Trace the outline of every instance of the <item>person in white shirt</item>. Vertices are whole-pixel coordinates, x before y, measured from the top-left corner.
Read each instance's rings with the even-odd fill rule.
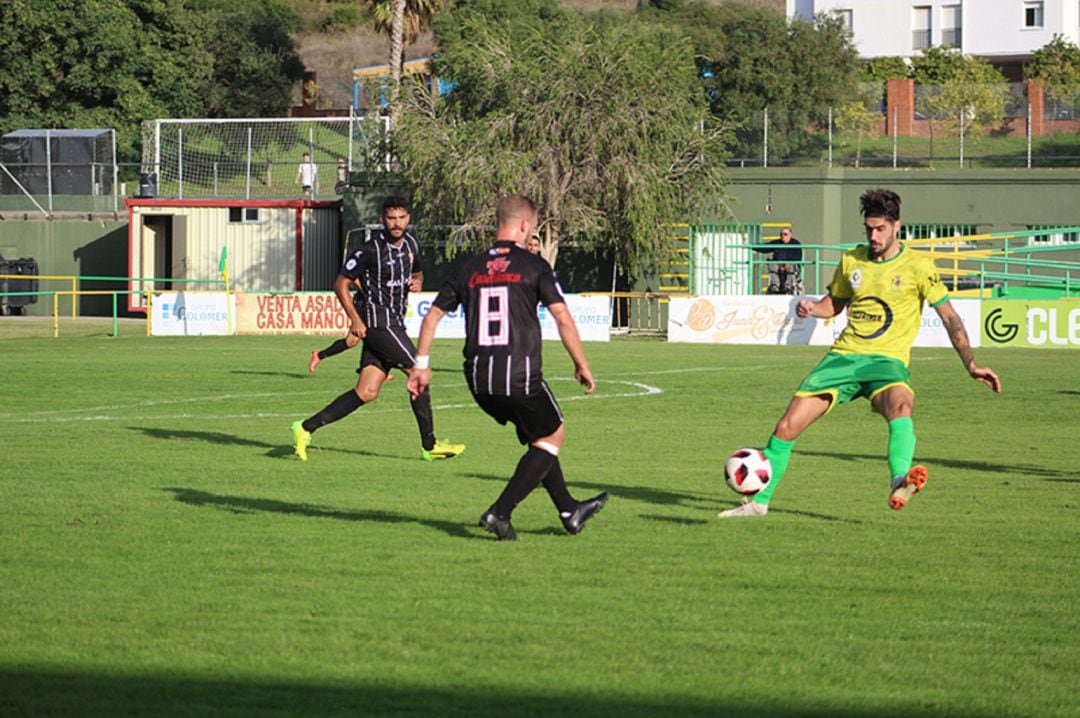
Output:
[[[310,153],[304,153],[301,162],[298,167],[295,183],[301,186],[304,197],[311,197],[317,185],[318,173],[318,166],[312,162]]]

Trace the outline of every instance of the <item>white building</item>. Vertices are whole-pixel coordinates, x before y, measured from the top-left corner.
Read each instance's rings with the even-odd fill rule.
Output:
[[[1080,0],[787,0],[787,17],[809,19],[818,13],[838,12],[852,30],[859,57],[870,58],[894,56],[916,57],[923,48],[934,46],[954,47],[965,54],[983,58],[1002,69],[1010,80],[1021,80],[1022,63],[1030,59],[1034,51],[1049,43],[1057,33],[1080,45]]]

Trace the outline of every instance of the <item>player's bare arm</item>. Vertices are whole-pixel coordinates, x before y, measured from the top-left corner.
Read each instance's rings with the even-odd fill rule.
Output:
[[[595,381],[592,375],[585,357],[581,340],[572,316],[564,303],[557,303],[548,306],[548,309],[556,323],[561,339],[575,365],[575,377],[585,388],[585,394],[592,394],[595,389]]]
[[[961,319],[949,301],[947,300],[938,305],[935,309],[945,328],[952,344],[966,370],[972,378],[986,385],[997,393],[1001,393],[1001,384],[1000,379],[992,369],[976,364],[966,330]]]
[[[354,286],[359,287],[359,282],[339,273],[335,281],[334,289],[339,302],[350,319],[350,335],[362,339],[366,333],[366,327],[355,307],[350,289]]]
[[[817,300],[805,299],[801,299],[796,306],[796,314],[801,318],[811,317],[818,318],[832,318],[838,314],[843,310],[847,303],[846,301],[835,298],[828,294]]]
[[[419,292],[422,290],[423,282],[423,272],[416,272],[410,275],[409,286],[409,291],[414,292]]]
[[[438,324],[445,315],[444,311],[438,307],[432,305],[422,323],[417,345],[417,364],[409,374],[407,389],[414,400],[429,386],[432,372],[429,366],[420,366],[421,363],[428,363],[430,355],[430,351]]]

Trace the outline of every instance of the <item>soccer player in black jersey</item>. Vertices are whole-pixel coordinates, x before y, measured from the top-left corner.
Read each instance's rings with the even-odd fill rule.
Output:
[[[356,387],[340,396],[315,415],[292,424],[295,453],[302,460],[307,460],[307,449],[316,430],[348,415],[364,404],[375,400],[390,370],[396,367],[410,373],[415,361],[415,348],[405,330],[405,316],[408,292],[420,290],[423,276],[417,240],[407,232],[410,216],[406,201],[399,197],[388,197],[383,204],[381,220],[384,231],[361,245],[348,256],[335,282],[335,293],[350,319],[350,334],[363,342]],[[461,453],[466,446],[436,441],[429,392],[425,391],[410,402],[421,434],[422,457],[427,460],[451,458]],[[360,286],[362,301],[354,301],[349,289],[357,281]]]
[[[324,349],[320,350],[313,350],[309,362],[309,372],[313,373],[323,360],[344,352],[354,347],[361,340],[350,331],[342,338],[336,340]],[[353,282],[357,289],[353,294],[353,302],[359,312],[362,311],[364,296],[360,289],[358,280]],[[387,373],[386,381],[391,381],[395,379],[395,375]]]
[[[503,541],[517,539],[510,521],[512,510],[542,482],[559,512],[566,531],[579,534],[587,520],[606,504],[607,492],[580,503],[568,491],[557,455],[566,437],[561,411],[541,373],[541,332],[537,309],[538,302],[547,307],[558,327],[560,337],[575,365],[575,377],[591,395],[596,385],[585,357],[580,337],[551,267],[540,257],[527,251],[526,243],[537,223],[537,209],[530,199],[516,195],[503,198],[497,206],[497,237],[492,248],[468,260],[443,286],[422,324],[415,367],[408,380],[409,394],[418,399],[424,395],[431,378],[429,353],[439,321],[449,312],[464,304],[466,324],[464,375],[477,404],[500,424],[514,423],[519,441],[529,446],[500,497],[480,518],[480,525]]]

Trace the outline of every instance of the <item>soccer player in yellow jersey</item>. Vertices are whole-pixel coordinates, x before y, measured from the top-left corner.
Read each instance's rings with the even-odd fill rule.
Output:
[[[930,259],[902,245],[896,237],[900,226],[900,198],[894,191],[879,189],[866,192],[860,198],[867,243],[846,253],[837,266],[827,294],[818,300],[800,299],[795,310],[799,317],[831,318],[849,307],[848,324],[823,360],[813,369],[798,388],[763,451],[771,462],[773,477],[768,486],[739,507],[721,512],[720,518],[766,515],[771,495],[785,472],[796,437],[835,406],[860,397],[868,398],[874,411],[882,415],[888,423],[889,436],[887,457],[891,481],[888,505],[899,511],[926,482],[928,474],[925,466],[912,466],[916,441],[912,418],[915,400],[908,368],[910,350],[921,322],[923,300],[936,310],[968,374],[1000,394],[1000,378],[989,368],[976,365],[967,334]]]

